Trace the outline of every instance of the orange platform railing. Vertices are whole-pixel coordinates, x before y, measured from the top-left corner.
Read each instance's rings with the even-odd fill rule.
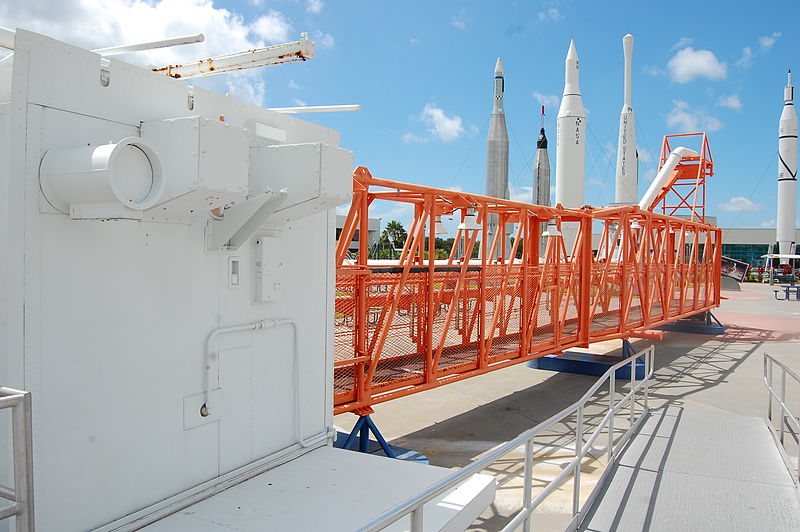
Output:
[[[355,170],[353,200],[338,241],[335,316],[334,413],[367,413],[371,405],[593,342],[648,335],[648,329],[719,306],[721,230],[700,221],[642,210],[635,206],[573,209],[542,206],[374,178],[365,167]],[[405,243],[397,259],[378,261],[369,259],[369,211],[382,201],[407,207],[413,214]],[[462,222],[448,257],[436,260],[434,251],[437,216],[454,217]]]

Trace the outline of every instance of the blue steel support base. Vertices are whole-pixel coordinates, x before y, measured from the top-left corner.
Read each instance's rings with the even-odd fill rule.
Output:
[[[725,333],[726,327],[710,312],[705,312],[675,322],[662,325],[657,328],[666,331],[699,334],[717,335]]]
[[[560,355],[548,355],[528,362],[529,367],[545,370],[594,376],[601,376],[613,365],[634,354],[635,350],[628,340],[624,338],[622,346],[622,352],[621,356],[600,355],[567,351]],[[615,373],[616,379],[631,380],[631,365],[627,364],[617,369]],[[635,375],[638,380],[643,379],[645,373],[644,360],[635,363]]]
[[[369,435],[371,431],[381,448],[387,457],[392,458],[396,457],[391,447],[382,436],[374,422],[371,419],[369,415],[361,415],[342,446],[342,448],[352,450],[354,444],[358,438],[359,447],[358,448],[359,452],[366,453],[370,453],[370,442]]]

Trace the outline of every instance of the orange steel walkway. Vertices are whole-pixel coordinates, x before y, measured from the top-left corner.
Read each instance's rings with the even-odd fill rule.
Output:
[[[683,159],[650,209],[659,203],[675,217],[634,206],[572,209],[542,206],[380,179],[361,166],[354,173],[354,198],[336,247],[334,410],[336,414],[350,411],[366,415],[374,404],[601,340],[655,335],[648,329],[719,306],[722,230],[703,222],[705,177],[713,174],[713,165],[704,134],[699,157]],[[392,262],[367,260],[369,210],[380,202],[407,203],[414,209],[413,220],[400,257]],[[436,261],[426,250],[435,248],[435,225],[438,216],[460,216],[462,223],[469,214],[477,215],[477,226],[458,229],[450,256]],[[548,222],[556,228],[577,227],[577,236],[568,251],[564,237],[541,235]],[[355,259],[348,259],[350,245],[358,230],[359,251]],[[592,247],[592,228],[603,230],[595,253]],[[669,198],[675,184],[683,186],[677,202]],[[541,238],[546,240],[545,253],[539,254]],[[490,231],[489,223],[496,220],[498,231]],[[664,147],[669,155],[669,137],[665,137]]]

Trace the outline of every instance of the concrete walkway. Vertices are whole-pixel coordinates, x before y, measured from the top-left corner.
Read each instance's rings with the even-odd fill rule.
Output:
[[[670,407],[652,412],[621,455],[612,470],[610,479],[601,491],[579,530],[596,532],[616,530],[633,531],[667,531],[684,530],[723,531],[796,531],[800,525],[800,503],[793,483],[766,423],[759,418],[719,413],[705,413]]]

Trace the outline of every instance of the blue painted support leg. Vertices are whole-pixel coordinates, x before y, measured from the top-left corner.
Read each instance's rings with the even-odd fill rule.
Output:
[[[375,424],[371,419],[369,415],[361,415],[357,422],[348,436],[343,446],[344,449],[352,449],[357,437],[359,440],[359,452],[365,453],[369,453],[369,437],[371,431],[387,457],[392,458],[396,458],[389,445],[383,437]]]
[[[624,359],[629,357],[636,353],[632,345],[628,339],[623,339],[622,348],[622,358]]]

